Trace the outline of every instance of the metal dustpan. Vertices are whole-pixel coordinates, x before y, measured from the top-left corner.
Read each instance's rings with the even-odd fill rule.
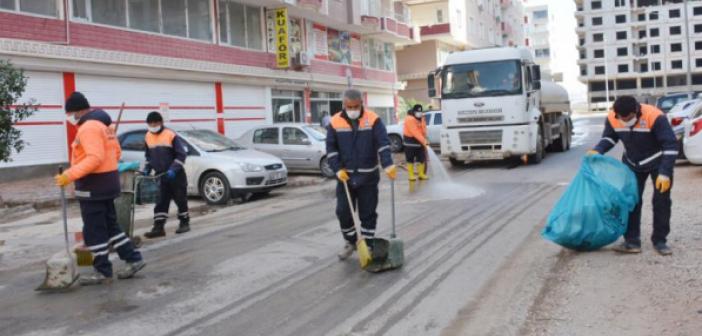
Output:
[[[69,248],[68,230],[67,223],[67,209],[65,191],[61,186],[61,195],[62,215],[64,231],[65,245],[65,251],[54,254],[47,262],[45,279],[40,286],[35,289],[38,291],[61,291],[69,289],[79,278],[73,256]],[[59,173],[62,173],[63,169],[59,167]]]
[[[402,267],[404,263],[404,244],[402,240],[397,238],[396,231],[395,202],[395,194],[394,181],[391,180],[391,208],[392,228],[391,235],[389,240],[377,238],[367,239],[369,247],[373,256],[372,262],[365,268],[366,271],[374,273],[395,269]]]

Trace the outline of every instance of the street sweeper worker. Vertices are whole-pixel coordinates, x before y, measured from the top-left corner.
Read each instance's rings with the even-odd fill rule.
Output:
[[[95,272],[89,275],[82,275],[79,282],[83,285],[94,285],[111,281],[113,274],[112,265],[108,257],[110,248],[114,248],[118,253],[119,257],[126,262],[126,267],[117,273],[118,278],[123,279],[130,278],[145,266],[141,254],[117,224],[114,200],[120,193],[120,182],[117,168],[121,151],[113,130],[109,127],[112,123],[110,116],[102,110],[91,110],[88,100],[79,92],[75,92],[66,100],[65,107],[68,122],[78,127],[75,139],[71,146],[72,151],[70,168],[55,177],[56,184],[61,188],[75,181],[75,196],[79,202],[83,224],[83,235],[86,246],[94,256],[93,264]]]
[[[404,123],[403,136],[403,144],[405,151],[409,180],[414,182],[417,178],[415,171],[420,179],[424,180],[428,179],[426,172],[426,166],[427,152],[429,145],[427,138],[427,128],[422,106],[416,103],[409,111]]]
[[[668,255],[673,253],[667,244],[666,238],[670,231],[671,199],[670,191],[672,186],[673,176],[673,169],[678,153],[676,137],[665,115],[654,106],[638,103],[634,97],[628,96],[621,96],[613,103],[613,109],[608,116],[602,138],[597,145],[589,154],[604,154],[614,147],[618,141],[622,141],[625,149],[622,160],[635,174],[637,178],[639,195],[638,204],[629,216],[628,226],[624,236],[625,241],[614,249],[620,252],[629,253],[639,253],[641,249],[640,231],[642,202],[642,196],[647,179],[650,175],[655,188],[653,192],[653,233],[651,239],[655,250],[662,255]]]
[[[355,89],[348,89],[343,96],[344,109],[333,116],[327,132],[326,145],[328,161],[339,181],[336,190],[337,203],[336,208],[336,214],[340,223],[341,231],[346,243],[342,250],[338,255],[341,260],[347,259],[354,252],[358,238],[354,226],[352,216],[343,183],[348,183],[352,203],[356,205],[361,222],[361,235],[365,238],[374,237],[377,223],[378,186],[380,179],[379,162],[386,175],[391,179],[396,179],[397,171],[392,159],[389,138],[384,124],[377,114],[363,106],[362,93]]]
[[[187,178],[184,170],[184,166],[187,155],[186,145],[173,130],[164,127],[162,115],[158,112],[154,111],[149,113],[146,120],[148,131],[145,137],[146,147],[145,151],[146,163],[143,174],[148,176],[153,170],[157,175],[161,175],[160,182],[160,197],[154,208],[154,223],[150,232],[144,233],[146,238],[162,237],[166,235],[164,228],[167,221],[171,199],[175,201],[178,211],[179,226],[174,233],[179,234],[190,231],[190,222],[187,195]]]

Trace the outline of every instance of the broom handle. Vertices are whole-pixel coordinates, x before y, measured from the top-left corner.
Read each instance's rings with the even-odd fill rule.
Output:
[[[115,135],[117,134],[118,128],[121,121],[122,115],[125,107],[125,103],[124,101],[121,105],[116,122],[115,127]]]
[[[391,216],[392,220],[391,221],[392,227],[391,238],[396,238],[396,215],[395,194],[395,181],[391,179]]]
[[[62,210],[62,216],[64,233],[65,243],[65,248],[70,262],[72,274],[75,274],[75,269],[74,260],[71,252],[69,247],[69,243],[67,217],[67,204],[65,192],[65,187],[61,186],[60,189],[60,194]],[[63,173],[63,166],[59,166],[59,175]]]
[[[357,237],[357,241],[360,241],[361,237],[359,230],[357,226],[360,221],[360,218],[358,218],[358,215],[354,209],[350,193],[347,182],[343,182],[348,203],[349,207],[349,211],[350,211],[352,215],[352,219],[354,223],[354,230],[356,231]]]

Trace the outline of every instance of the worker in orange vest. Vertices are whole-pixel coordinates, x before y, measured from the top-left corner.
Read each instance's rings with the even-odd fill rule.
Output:
[[[83,224],[83,234],[86,246],[94,256],[93,266],[96,272],[80,278],[81,285],[93,285],[111,282],[113,275],[112,265],[109,259],[110,248],[114,248],[118,253],[119,257],[127,263],[126,267],[116,275],[121,279],[130,278],[145,266],[141,253],[136,250],[130,239],[120,228],[117,221],[114,199],[120,195],[120,182],[118,172],[118,163],[121,153],[120,147],[113,130],[109,127],[112,123],[110,116],[102,110],[92,110],[87,99],[79,92],[74,92],[66,101],[65,108],[68,122],[78,127],[77,135],[72,145],[71,167],[61,174],[55,176],[56,185],[63,187],[75,181],[75,195],[79,202]]]
[[[409,110],[404,122],[403,135],[403,145],[405,152],[410,181],[416,181],[415,170],[420,180],[427,180],[426,170],[427,150],[429,150],[429,143],[427,139],[427,128],[422,106],[416,103],[413,108]],[[418,166],[415,168],[415,163]]]

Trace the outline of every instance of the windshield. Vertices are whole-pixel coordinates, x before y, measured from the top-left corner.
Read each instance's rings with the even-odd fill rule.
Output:
[[[320,126],[307,125],[301,127],[311,136],[315,139],[319,141],[325,141],[326,139],[326,133],[327,133],[326,129]]]
[[[664,112],[667,113],[677,104],[684,101],[689,100],[688,96],[686,95],[675,95],[677,96],[672,96],[664,97],[659,99],[657,104],[660,109]]]
[[[189,130],[180,132],[186,139],[199,148],[207,152],[215,152],[244,150],[244,148],[236,143],[232,140],[210,130]]]
[[[520,62],[515,60],[508,60],[506,61],[500,61],[469,64],[460,64],[447,66],[442,72],[442,99],[451,99],[494,96],[513,95],[522,94],[521,75],[521,69]]]

